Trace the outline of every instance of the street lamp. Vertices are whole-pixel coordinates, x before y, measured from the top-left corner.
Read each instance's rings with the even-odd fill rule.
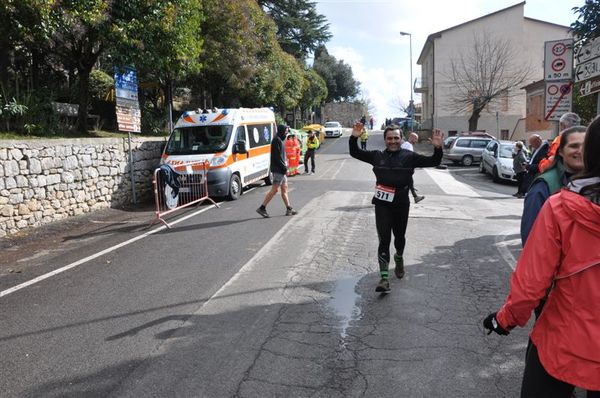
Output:
[[[410,100],[408,108],[411,124],[411,131],[414,131],[414,120],[413,120],[415,109],[413,99],[413,89],[412,66],[412,37],[411,33],[403,32],[398,32],[403,36],[409,36],[409,49],[410,53],[409,57],[410,63]]]

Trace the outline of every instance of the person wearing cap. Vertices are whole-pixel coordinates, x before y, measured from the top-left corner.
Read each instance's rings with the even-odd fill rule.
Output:
[[[272,186],[269,192],[267,193],[263,202],[256,212],[265,218],[271,217],[265,208],[281,187],[281,196],[286,208],[286,216],[292,216],[297,214],[297,211],[291,206],[288,195],[287,173],[288,171],[284,143],[283,141],[289,131],[289,127],[285,125],[277,125],[277,133],[273,138],[271,145],[271,154],[270,171],[272,175]]]
[[[304,159],[305,173],[309,175],[309,169],[308,160],[311,159],[311,170],[310,174],[315,174],[315,152],[317,148],[318,148],[320,144],[318,139],[315,135],[315,131],[311,130],[309,132],[309,136],[307,140],[307,148]]]
[[[396,278],[402,278],[405,273],[404,268],[403,253],[406,241],[405,236],[408,220],[410,204],[408,193],[415,167],[434,167],[440,164],[443,156],[442,146],[443,142],[443,133],[437,129],[433,129],[431,142],[434,147],[434,152],[432,156],[426,156],[400,148],[401,136],[399,127],[392,125],[385,128],[383,135],[386,148],[384,151],[378,150],[367,151],[360,149],[357,142],[362,132],[363,124],[357,121],[354,125],[349,141],[349,152],[352,157],[372,165],[376,180],[375,190],[372,202],[375,206],[375,221],[379,243],[377,255],[381,280],[376,287],[376,292],[386,293],[390,291],[389,276],[390,247],[392,231],[394,235],[394,245],[396,252],[394,256]]]
[[[540,174],[548,169],[552,164],[557,151],[560,145],[561,137],[562,133],[567,129],[571,127],[580,125],[581,121],[580,117],[575,113],[571,112],[567,112],[560,117],[559,122],[559,134],[552,142],[545,158],[540,161],[538,166]]]

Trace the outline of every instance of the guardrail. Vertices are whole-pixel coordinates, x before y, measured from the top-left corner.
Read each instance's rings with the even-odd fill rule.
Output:
[[[176,166],[164,165],[154,170],[153,183],[156,209],[155,210],[155,218],[152,222],[160,221],[168,228],[172,228],[163,217],[190,206],[196,205],[208,200],[218,207],[220,206],[212,199],[208,195],[207,175],[209,166],[209,162],[202,162],[196,161],[175,165]]]

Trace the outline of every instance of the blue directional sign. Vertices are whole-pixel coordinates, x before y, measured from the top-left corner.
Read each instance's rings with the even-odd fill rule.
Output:
[[[125,67],[127,68],[123,68],[121,73],[118,68],[115,74],[115,84],[116,88],[120,88],[129,90],[133,91],[137,91],[137,75],[135,70],[131,68]]]
[[[138,101],[138,90],[137,75],[135,70],[126,66],[125,68],[117,68],[114,75],[116,96],[118,98],[124,98],[130,100]]]

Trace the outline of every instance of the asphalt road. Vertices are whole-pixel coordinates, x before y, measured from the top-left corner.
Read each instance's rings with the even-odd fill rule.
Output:
[[[28,236],[0,241],[0,397],[380,397],[518,397],[528,330],[515,330],[509,337],[484,336],[480,320],[501,305],[506,294],[511,270],[520,251],[518,228],[523,201],[512,197],[516,186],[492,183],[490,178],[479,174],[476,167],[416,170],[415,185],[427,199],[411,208],[405,255],[407,274],[403,280],[392,280],[392,293],[382,296],[373,291],[378,280],[374,215],[370,202],[374,180],[370,166],[348,157],[347,137],[328,139],[317,153],[317,173],[290,178],[290,198],[300,214],[288,218],[278,196],[268,208],[273,218],[263,219],[255,212],[268,188],[254,187],[235,202],[221,202],[221,208],[205,206],[185,211],[171,230],[147,226],[152,214],[148,207],[129,211],[108,210],[40,229]],[[381,134],[372,134],[369,147],[382,147]],[[37,277],[46,278],[17,290],[10,290]],[[420,144],[417,149],[429,153],[430,147]],[[64,269],[49,278],[47,273]]]

